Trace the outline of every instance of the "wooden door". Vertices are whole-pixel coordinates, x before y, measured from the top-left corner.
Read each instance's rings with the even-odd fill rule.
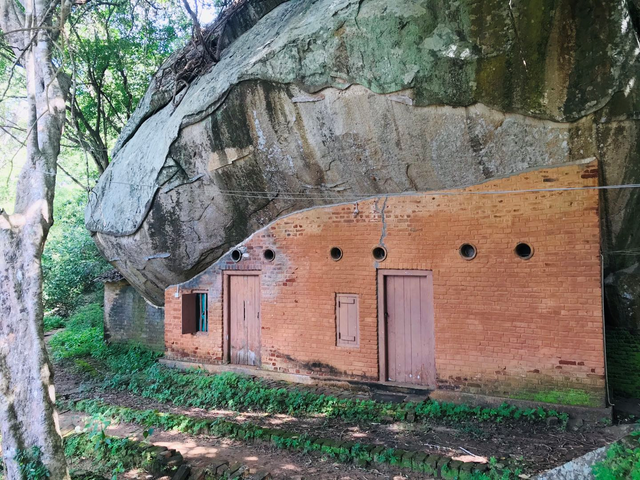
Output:
[[[384,305],[385,349],[384,356],[381,355],[381,372],[385,372],[384,381],[412,384],[435,387],[435,348],[433,306],[433,285],[431,272],[413,272],[409,274],[389,274],[383,276],[384,288]]]
[[[260,277],[256,275],[230,275],[229,280],[229,300],[228,304],[229,312],[229,361],[233,364],[259,366],[261,362],[260,348],[261,344],[260,335],[261,324],[260,319]]]

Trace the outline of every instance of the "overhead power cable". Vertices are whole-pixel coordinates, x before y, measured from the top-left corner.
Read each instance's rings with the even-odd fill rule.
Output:
[[[376,192],[361,194],[323,191],[318,193],[308,192],[239,190],[222,189],[218,191],[221,195],[226,196],[253,199],[275,199],[273,198],[292,200],[330,200],[353,201],[388,196],[412,196],[418,194],[429,196],[485,195],[499,195],[533,193],[546,193],[597,190],[601,191],[640,188],[640,184],[625,184],[594,186],[566,187],[559,187],[532,189],[500,190],[484,190],[470,191],[464,190],[472,187],[476,187],[482,184],[467,184],[469,185],[449,187],[445,190],[398,192]],[[156,188],[162,188],[164,185],[134,183],[111,180],[111,183],[133,187]],[[49,172],[39,172],[50,175],[54,175]],[[309,187],[313,189],[322,187]]]

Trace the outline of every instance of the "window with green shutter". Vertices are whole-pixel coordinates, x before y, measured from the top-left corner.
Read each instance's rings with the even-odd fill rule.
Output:
[[[199,332],[208,332],[208,297],[207,293],[194,293],[190,294],[182,294],[182,334],[193,334]]]
[[[207,293],[197,293],[198,321],[198,327],[197,331],[202,332],[208,332],[208,310]]]

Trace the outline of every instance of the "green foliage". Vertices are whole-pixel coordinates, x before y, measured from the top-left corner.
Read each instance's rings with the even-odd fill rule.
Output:
[[[611,446],[607,452],[606,458],[602,461],[597,463],[592,467],[592,471],[596,479],[601,480],[616,480],[621,479],[640,480],[640,431],[636,431],[630,435],[631,445],[622,442],[618,442]]]
[[[50,477],[50,473],[43,463],[41,457],[42,457],[42,453],[39,447],[35,446],[27,450],[18,450],[14,458],[18,465],[22,480],[42,480]]]
[[[636,332],[635,333],[622,329],[608,329],[606,333],[607,357],[609,379],[611,387],[615,395],[627,398],[640,398],[640,333]]]
[[[396,404],[366,400],[340,399],[297,389],[271,388],[259,379],[252,379],[228,372],[216,375],[209,375],[199,371],[182,372],[155,365],[134,375],[113,375],[106,382],[106,386],[131,392],[163,402],[171,402],[177,405],[209,409],[214,408],[223,408],[241,411],[253,410],[294,415],[321,414],[330,417],[356,421],[379,421],[386,416],[404,420],[408,411],[414,411],[417,419],[426,420],[431,419],[493,421],[501,422],[507,419],[538,421],[555,415],[566,423],[568,415],[540,408],[523,410],[511,405],[504,404],[497,408],[474,407],[430,400],[418,403]]]
[[[86,203],[86,195],[77,189],[73,191],[67,191],[56,199],[55,211],[56,221],[49,234],[42,258],[44,285],[43,295],[45,310],[57,309],[63,315],[77,307],[83,294],[94,291],[99,285],[95,283],[95,278],[111,267],[99,253],[93,241],[84,226],[84,207]]]
[[[93,460],[96,470],[102,473],[111,473],[113,480],[118,479],[118,474],[134,468],[149,468],[153,463],[150,453],[145,451],[144,447],[139,443],[126,438],[119,438],[106,435],[105,431],[111,422],[101,415],[94,415],[88,427],[88,432],[70,436],[65,439],[65,456],[71,459],[78,458],[89,458]]]
[[[191,25],[179,3],[167,0],[157,0],[153,2],[124,2],[87,4],[87,8],[74,10],[70,23],[72,39],[64,56],[75,65],[74,71],[77,77],[72,104],[73,128],[68,129],[65,135],[71,144],[86,149],[101,173],[109,163],[108,152],[148,87],[151,79],[167,56],[189,38]]]
[[[256,440],[271,441],[277,448],[307,452],[315,451],[341,462],[353,462],[362,466],[373,461],[398,466],[402,460],[402,452],[391,447],[373,455],[374,446],[370,445],[313,438],[305,434],[298,434],[281,430],[267,429],[248,422],[236,423],[219,418],[215,419],[199,418],[180,414],[162,413],[155,410],[140,410],[117,406],[113,406],[94,400],[83,400],[76,402],[64,402],[62,407],[87,413],[98,419],[104,424],[108,423],[108,419],[118,422],[134,423],[147,428],[157,427],[166,430],[172,430],[192,435],[205,434],[245,440]],[[517,470],[513,472],[493,460],[490,471],[485,474],[474,473],[472,478],[479,480],[507,480],[518,477],[521,472]],[[421,466],[411,465],[414,470],[423,471]],[[77,455],[78,451],[69,454]]]
[[[131,375],[149,368],[154,365],[160,354],[139,345],[109,345],[104,341],[103,322],[103,307],[99,304],[89,304],[81,308],[66,321],[66,328],[52,337],[50,344],[53,358],[57,360],[72,359],[81,370],[93,376],[97,376],[99,372],[88,360],[98,361],[109,372],[109,376]]]
[[[401,420],[405,418],[408,412],[414,412],[417,420],[442,419],[459,422],[466,420],[502,422],[509,419],[531,421],[539,421],[551,416],[559,417],[564,425],[569,418],[566,414],[540,408],[534,409],[521,409],[505,403],[496,408],[475,407],[431,400],[418,403],[397,404],[367,400],[339,399],[333,396],[321,395],[311,391],[270,387],[264,381],[243,376],[229,372],[211,376],[200,370],[181,371],[164,367],[156,363],[159,354],[140,346],[106,345],[102,337],[102,311],[99,305],[90,305],[80,310],[67,321],[67,328],[53,337],[50,345],[55,359],[82,359],[90,357],[100,362],[106,372],[103,381],[103,387],[124,390],[165,403],[170,402],[176,405],[208,409],[223,408],[239,411],[259,411],[297,415],[312,415],[321,414],[328,417],[356,421],[378,421],[387,416]],[[79,364],[84,371],[91,371],[90,365]]]
[[[63,317],[56,315],[46,315],[44,318],[44,331],[46,332],[62,328],[65,326],[65,320]]]
[[[106,347],[103,338],[103,312],[100,305],[92,304],[81,308],[67,320],[66,324],[67,328],[53,336],[50,343],[54,359],[77,358],[100,355]]]
[[[513,396],[512,398],[535,401],[545,403],[552,403],[565,405],[588,406],[598,406],[598,400],[593,398],[589,393],[581,390],[569,389],[565,390],[555,390],[531,393],[521,393]]]

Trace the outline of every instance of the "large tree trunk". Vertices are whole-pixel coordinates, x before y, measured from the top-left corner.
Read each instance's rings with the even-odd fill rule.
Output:
[[[49,471],[51,480],[64,480],[69,478],[55,408],[55,395],[52,370],[44,344],[43,321],[41,256],[49,229],[53,222],[53,204],[57,160],[65,114],[65,95],[58,81],[59,74],[52,63],[52,49],[58,32],[53,13],[60,13],[58,26],[63,23],[67,7],[52,5],[49,0],[25,0],[23,11],[14,0],[0,0],[0,25],[26,72],[29,121],[27,144],[27,160],[18,181],[14,214],[1,213],[0,222],[0,416],[5,473],[9,480],[22,478],[15,456],[18,451],[30,451],[34,446],[40,449],[42,462]]]

